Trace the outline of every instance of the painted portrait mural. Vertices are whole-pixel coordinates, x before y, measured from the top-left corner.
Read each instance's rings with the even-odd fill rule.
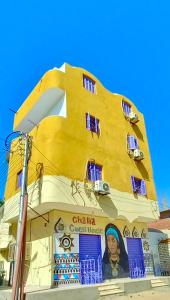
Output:
[[[105,249],[102,261],[102,266],[103,280],[118,278],[129,277],[129,271],[128,256],[125,247],[123,239],[119,230],[116,226],[110,223],[106,226],[105,231]]]

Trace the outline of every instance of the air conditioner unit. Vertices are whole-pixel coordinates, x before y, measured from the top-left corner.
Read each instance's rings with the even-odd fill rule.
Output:
[[[138,149],[136,149],[135,148],[134,153],[133,155],[135,160],[140,160],[144,159],[144,155],[142,151]]]
[[[138,118],[137,114],[132,111],[129,113],[129,119],[131,123],[137,123],[139,121]]]
[[[95,181],[94,187],[94,191],[100,194],[107,195],[105,194],[110,194],[110,189],[109,184],[103,181],[99,180]]]

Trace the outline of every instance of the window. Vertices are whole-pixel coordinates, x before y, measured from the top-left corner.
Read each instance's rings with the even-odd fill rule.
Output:
[[[132,188],[134,193],[138,193],[138,194],[146,196],[146,185],[144,180],[143,179],[139,179],[133,176],[131,176],[131,180]]]
[[[22,183],[22,170],[18,173],[17,174],[17,188],[20,188]]]
[[[83,86],[84,88],[92,93],[93,93],[97,92],[95,90],[95,81],[89,77],[83,74]]]
[[[122,101],[122,106],[124,114],[127,116],[130,114],[131,110],[131,105],[125,101]]]
[[[88,113],[86,113],[86,128],[89,130],[98,134],[100,133],[99,124],[99,119],[96,118],[92,116]]]
[[[129,135],[127,137],[128,149],[131,150],[139,149],[139,147],[138,143],[137,138],[133,137],[135,136]]]
[[[87,169],[87,174],[88,180],[92,181],[101,180],[102,178],[102,166],[96,164],[92,162],[88,162]]]

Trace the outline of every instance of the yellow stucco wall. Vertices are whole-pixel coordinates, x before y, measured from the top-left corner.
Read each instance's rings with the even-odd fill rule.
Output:
[[[130,176],[134,176],[145,179],[147,190],[147,197],[156,201],[156,197],[149,151],[144,121],[143,115],[137,109],[131,101],[123,96],[111,93],[90,73],[80,68],[74,68],[67,64],[65,73],[58,70],[52,70],[46,73],[32,92],[23,104],[16,115],[14,126],[14,130],[21,121],[38,100],[41,95],[51,87],[58,87],[66,91],[67,118],[56,116],[49,116],[43,119],[38,126],[33,129],[30,134],[33,138],[33,143],[31,159],[29,167],[28,183],[34,182],[37,177],[36,165],[43,162],[43,175],[62,175],[69,178],[83,181],[86,177],[86,168],[88,160],[93,159],[99,164],[103,165],[103,179],[110,183],[111,187],[123,192],[133,193],[130,180]],[[13,195],[19,191],[16,188],[16,174],[21,170],[21,164],[17,162],[17,154],[14,153],[9,165],[12,166],[12,170],[9,174],[6,187],[5,198],[8,199]],[[127,134],[135,135],[138,139],[140,149],[144,152],[145,158],[142,162],[136,162],[129,157],[126,150]],[[135,125],[130,124],[123,115],[121,103],[123,98],[129,102],[132,106],[133,111],[137,113],[139,117],[139,122]],[[88,112],[96,117],[100,120],[100,128],[101,132],[99,137],[86,129],[85,113]],[[93,94],[83,88],[82,79],[82,74],[87,74],[96,81],[96,87],[97,93]],[[43,155],[34,147],[35,145],[43,154]]]

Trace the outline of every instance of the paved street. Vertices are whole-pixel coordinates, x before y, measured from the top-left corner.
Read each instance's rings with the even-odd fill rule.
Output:
[[[165,287],[163,288],[153,289],[149,291],[140,292],[132,294],[132,293],[126,295],[118,296],[114,296],[101,297],[100,300],[161,300],[166,299],[168,300],[170,297],[170,287]],[[10,300],[11,298],[11,294],[9,290],[8,290],[7,294],[3,289],[0,289],[0,300]],[[47,292],[47,290],[44,290],[41,295],[37,292],[32,295],[34,300],[39,300],[43,299]],[[48,300],[53,299],[52,293],[48,293]],[[80,296],[82,294],[79,294],[79,298],[77,299],[82,300],[88,300]],[[30,296],[28,297],[25,298],[27,299],[32,299],[31,294],[27,294]],[[68,293],[69,295],[69,290]]]
[[[161,300],[166,299],[168,300],[170,297],[170,287],[168,287],[161,289],[162,288],[155,290],[156,289],[152,289],[151,291],[146,291],[138,293],[132,294],[131,293],[127,295],[119,296],[113,296],[109,298],[101,299],[104,300],[123,300]]]

